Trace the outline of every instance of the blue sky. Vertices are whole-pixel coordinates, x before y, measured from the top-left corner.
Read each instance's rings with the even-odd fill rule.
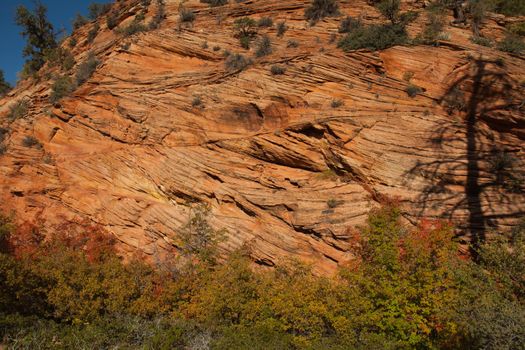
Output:
[[[33,0],[0,0],[0,28],[2,48],[0,55],[0,70],[3,70],[6,78],[11,84],[15,83],[17,79],[16,75],[21,69],[25,61],[21,54],[26,41],[19,34],[21,30],[15,23],[14,18],[16,9],[18,5],[24,5],[31,9],[33,8]],[[112,2],[108,0],[40,0],[48,9],[48,18],[53,24],[56,30],[64,27],[69,33],[71,30],[71,22],[77,12],[87,16],[87,9],[89,4],[93,2],[103,3]]]

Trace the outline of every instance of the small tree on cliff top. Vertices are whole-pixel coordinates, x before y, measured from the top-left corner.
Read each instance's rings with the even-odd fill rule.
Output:
[[[25,6],[21,5],[17,8],[16,13],[15,21],[23,30],[20,34],[27,39],[27,44],[23,51],[23,56],[30,58],[25,63],[24,72],[28,74],[32,74],[38,71],[45,63],[45,57],[47,52],[57,47],[53,26],[46,17],[47,9],[40,1],[36,1],[34,11],[28,10]]]

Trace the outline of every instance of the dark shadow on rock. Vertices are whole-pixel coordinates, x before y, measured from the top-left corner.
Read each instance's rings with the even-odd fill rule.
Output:
[[[440,102],[448,111],[450,118],[440,122],[430,137],[431,147],[436,149],[442,158],[416,164],[407,175],[407,179],[412,180],[416,177],[423,177],[425,181],[424,189],[418,199],[420,207],[418,215],[423,216],[433,210],[450,219],[454,219],[460,229],[469,236],[474,247],[484,240],[489,229],[498,226],[498,220],[523,216],[524,190],[523,167],[517,155],[523,146],[506,140],[510,139],[522,141],[514,131],[525,128],[524,88],[509,76],[502,61],[481,59],[472,59],[453,73],[454,77]]]

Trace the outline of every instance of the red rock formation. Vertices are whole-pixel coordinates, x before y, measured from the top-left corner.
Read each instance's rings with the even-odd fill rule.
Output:
[[[386,197],[399,197],[407,221],[414,222],[423,216],[452,218],[466,237],[511,225],[525,212],[523,183],[514,184],[513,192],[504,187],[493,166],[499,152],[512,155],[514,175],[523,176],[525,125],[524,105],[525,58],[470,43],[468,29],[447,27],[449,38],[436,47],[419,45],[396,47],[379,52],[359,51],[344,54],[330,38],[337,33],[340,18],[327,18],[311,28],[302,16],[308,0],[249,1],[213,8],[194,0],[184,3],[196,12],[196,21],[190,26],[181,25],[178,13],[179,1],[166,1],[167,18],[158,29],[123,38],[106,28],[105,20],[99,20],[102,28],[92,44],[84,42],[90,23],[73,34],[79,43],[72,51],[80,63],[91,49],[102,63],[90,80],[54,107],[48,103],[51,81],[23,81],[8,97],[0,101],[0,123],[10,129],[6,153],[0,157],[0,195],[4,209],[16,209],[22,219],[43,218],[50,224],[73,218],[88,218],[116,235],[127,251],[141,250],[151,255],[168,246],[188,217],[187,201],[205,201],[212,205],[212,225],[228,229],[228,240],[222,245],[226,253],[245,244],[256,262],[272,265],[291,255],[314,263],[319,272],[329,272],[352,257],[347,227],[363,223],[369,210]],[[242,50],[233,35],[232,22],[241,16],[270,16],[276,21],[285,20],[289,29],[281,39],[274,29],[259,29],[272,37],[273,54],[257,59],[241,73],[225,69],[223,49],[253,57],[253,51]],[[340,3],[344,15],[362,15],[365,22],[378,22],[379,14],[364,1]],[[29,115],[8,125],[5,116],[10,105],[26,96],[30,101]],[[141,6],[120,1],[121,27],[130,22]],[[411,82],[424,90],[414,98],[406,96],[406,72],[413,72]],[[499,38],[503,28],[490,18],[484,29]],[[43,147],[23,147],[22,138],[34,134]],[[413,36],[422,30],[424,15],[408,27]],[[285,75],[272,75],[269,68],[276,63],[286,67]],[[446,106],[460,98],[464,112],[450,111]],[[195,96],[202,98],[202,106],[191,106]],[[146,21],[156,12],[154,2],[149,9]],[[290,39],[299,42],[298,48],[286,47]],[[332,100],[341,100],[343,105],[332,109]]]

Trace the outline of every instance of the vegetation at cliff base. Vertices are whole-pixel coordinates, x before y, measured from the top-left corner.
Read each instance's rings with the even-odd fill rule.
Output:
[[[115,240],[100,228],[85,222],[63,224],[44,234],[39,227],[28,223],[15,226],[11,217],[0,217],[0,337],[6,345],[21,348],[59,349],[86,348],[171,349],[176,348],[251,349],[520,349],[525,343],[525,230],[525,224],[480,247],[476,263],[458,252],[451,226],[443,222],[423,221],[417,229],[409,229],[400,223],[400,211],[394,206],[388,205],[371,213],[366,226],[348,231],[356,258],[331,278],[315,276],[309,266],[292,260],[271,270],[255,270],[243,248],[223,261],[217,248],[225,233],[213,229],[208,222],[209,211],[203,206],[195,207],[188,223],[178,229],[179,234],[173,242],[178,252],[147,264],[138,256],[125,262],[115,253]]]

